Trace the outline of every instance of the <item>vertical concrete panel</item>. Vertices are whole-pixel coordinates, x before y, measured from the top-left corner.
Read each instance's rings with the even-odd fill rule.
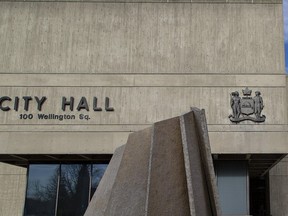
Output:
[[[187,175],[187,181],[191,181],[192,190],[189,194],[190,200],[194,194],[195,215],[209,215],[211,208],[209,200],[209,194],[207,185],[207,178],[205,174],[204,165],[204,160],[201,160],[203,154],[200,149],[200,145],[195,144],[200,143],[199,138],[199,133],[197,133],[195,120],[193,115],[188,115],[181,116],[181,124],[182,134],[183,144],[185,163],[186,173],[187,171],[187,163],[189,164],[189,168],[188,173],[191,175]],[[187,182],[187,183],[189,187],[189,182]]]
[[[216,186],[216,182],[215,175],[211,153],[210,143],[208,134],[207,123],[204,110],[199,110],[198,108],[192,107],[193,115],[189,113],[180,116],[181,127],[183,147],[188,188],[189,192],[189,200],[191,200],[191,195],[194,194],[194,198],[195,208],[196,215],[221,215],[221,211],[219,201],[218,192]],[[192,190],[188,187],[190,186]]]
[[[26,185],[26,169],[6,164],[0,163],[0,215],[3,216],[22,216],[23,214],[25,197]]]
[[[110,162],[111,165],[109,166],[105,172],[104,176],[103,176],[99,185],[89,204],[89,206],[85,212],[85,216],[92,216],[96,215],[101,216],[105,215],[105,213],[109,200],[111,193],[118,171],[123,155],[124,149],[125,151],[125,146],[121,146],[115,150],[114,154]]]
[[[288,183],[287,185],[288,179],[288,157],[286,157],[280,161],[276,166],[272,168],[269,174],[270,176],[270,199],[271,215],[276,216],[287,216],[288,208],[287,204],[288,202]]]
[[[147,215],[165,216],[170,215],[190,215],[188,192],[185,170],[180,125],[179,117],[165,121],[159,122],[154,124],[151,155],[149,195]]]
[[[118,216],[135,216],[136,211],[138,216],[145,216],[145,205],[147,194],[148,174],[149,166],[150,151],[151,141],[151,128],[148,129],[138,132],[131,134],[128,139],[119,169],[116,178],[115,182],[113,186],[112,191],[108,205],[105,212],[105,216],[109,216],[113,215]],[[129,203],[129,206],[126,205]]]

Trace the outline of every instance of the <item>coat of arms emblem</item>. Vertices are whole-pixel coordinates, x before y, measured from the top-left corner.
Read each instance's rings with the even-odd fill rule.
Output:
[[[251,121],[260,123],[265,121],[266,117],[265,115],[261,115],[261,113],[264,107],[263,100],[259,91],[255,91],[255,96],[251,97],[252,90],[249,90],[247,86],[242,92],[244,96],[242,98],[239,96],[239,92],[235,91],[230,94],[230,105],[232,109],[233,114],[229,115],[229,118],[231,122],[237,123],[245,120],[249,120]]]

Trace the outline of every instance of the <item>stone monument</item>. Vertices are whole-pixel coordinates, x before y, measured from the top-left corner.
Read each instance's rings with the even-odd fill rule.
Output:
[[[155,123],[151,127],[138,132],[135,132],[130,135],[126,144],[116,149],[115,153],[86,211],[85,216],[219,216],[221,215],[214,171],[204,110],[200,110],[193,107],[191,111],[181,116]]]

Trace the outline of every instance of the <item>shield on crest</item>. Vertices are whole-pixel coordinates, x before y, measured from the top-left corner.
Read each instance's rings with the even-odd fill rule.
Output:
[[[254,113],[254,100],[251,98],[244,98],[244,96],[241,100],[241,113],[245,115],[250,115]]]

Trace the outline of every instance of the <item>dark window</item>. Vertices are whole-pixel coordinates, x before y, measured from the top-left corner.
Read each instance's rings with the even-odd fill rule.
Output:
[[[83,164],[75,164],[71,165],[62,165],[61,168],[60,180],[58,206],[57,215],[62,216],[79,216],[84,214],[89,202],[89,197],[90,175],[91,165]]]
[[[90,195],[91,199],[93,195],[96,190],[103,175],[108,165],[109,164],[94,164],[92,168],[92,173],[91,190],[91,197]]]
[[[25,215],[30,216],[38,215],[45,216],[54,216],[55,214],[56,199],[58,180],[59,165],[31,165],[29,168],[29,178],[27,187],[25,211]]]
[[[80,216],[84,215],[86,209],[107,167],[107,164],[45,164],[38,165],[32,163],[29,168],[27,188],[25,204],[24,216]]]

